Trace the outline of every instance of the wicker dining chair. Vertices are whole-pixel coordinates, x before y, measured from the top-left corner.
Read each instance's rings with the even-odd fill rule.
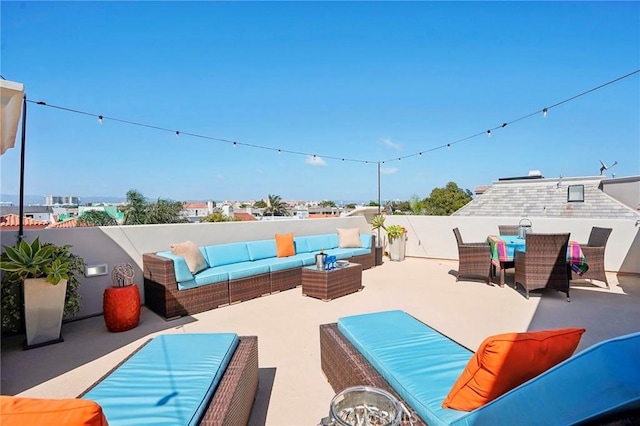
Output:
[[[611,228],[592,227],[592,229],[587,244],[580,244],[581,249],[586,259],[589,268],[587,272],[580,276],[574,271],[572,277],[574,279],[586,279],[602,281],[605,283],[607,288],[610,288],[605,272],[604,263],[604,253],[607,242],[612,230]]]
[[[569,271],[566,257],[570,233],[556,234],[543,234],[529,233],[526,238],[526,252],[515,251],[515,288],[520,283],[524,288],[528,300],[530,291],[538,289],[550,288],[567,293],[567,301],[570,301],[569,290]]]
[[[459,264],[456,278],[456,282],[460,280],[461,276],[474,276],[483,279],[489,284],[491,279],[490,275],[491,269],[491,252],[489,243],[485,242],[464,243],[458,228],[454,228],[453,231],[457,242],[459,258]]]
[[[519,225],[498,225],[499,231],[499,235],[506,235],[511,236],[518,235],[519,231]]]

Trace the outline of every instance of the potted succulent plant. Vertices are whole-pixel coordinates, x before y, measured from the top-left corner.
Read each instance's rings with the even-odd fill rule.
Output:
[[[382,254],[384,245],[382,240],[381,235],[380,229],[386,229],[384,225],[385,217],[379,214],[371,220],[372,231],[376,231],[375,261],[375,265],[377,266],[382,264]]]
[[[58,246],[49,243],[41,244],[38,237],[31,243],[21,240],[14,246],[4,246],[4,252],[0,258],[0,269],[6,272],[2,280],[3,294],[3,327],[7,318],[20,316],[20,305],[17,301],[20,293],[19,289],[22,284],[24,299],[24,317],[27,340],[25,347],[30,348],[62,341],[60,330],[66,306],[65,299],[69,304],[68,313],[74,314],[80,309],[77,291],[78,283],[73,273],[83,270],[84,262],[81,258],[70,253],[69,246]],[[68,284],[71,280],[71,297],[67,298]],[[13,298],[4,296],[12,293]]]
[[[406,236],[407,232],[406,228],[399,225],[389,225],[386,229],[387,236],[389,244],[389,254],[390,260],[395,261],[400,261],[404,260],[405,255],[406,241],[407,237]]]

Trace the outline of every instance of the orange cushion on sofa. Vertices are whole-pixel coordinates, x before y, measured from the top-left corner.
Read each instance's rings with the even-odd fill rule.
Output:
[[[275,234],[275,238],[277,250],[277,257],[286,257],[296,255],[295,251],[294,242],[293,232],[289,234]]]
[[[77,426],[109,426],[100,406],[96,402],[82,399],[46,399],[26,398],[7,396],[0,396],[0,425],[5,426],[49,426],[54,425]]]
[[[585,330],[584,328],[567,328],[561,329],[519,333],[508,333],[491,336],[484,340],[452,388],[442,404],[443,408],[451,408],[464,411],[471,411],[491,401],[512,389],[529,380],[568,358],[573,354]]]

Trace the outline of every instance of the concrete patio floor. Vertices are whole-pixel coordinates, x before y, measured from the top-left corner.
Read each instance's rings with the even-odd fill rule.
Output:
[[[259,351],[260,385],[249,424],[256,425],[316,425],[328,412],[329,403],[334,393],[321,372],[318,328],[320,324],[335,322],[339,317],[383,310],[402,309],[474,351],[485,337],[496,333],[576,326],[587,328],[577,351],[609,338],[640,330],[640,277],[608,274],[611,289],[606,289],[601,282],[572,281],[571,302],[567,302],[564,294],[553,291],[535,292],[528,300],[511,286],[487,285],[480,281],[456,281],[453,272],[457,267],[457,261],[408,258],[403,262],[391,262],[385,258],[385,264],[363,272],[363,291],[327,302],[302,296],[299,288],[168,322],[143,307],[140,326],[127,332],[109,333],[101,316],[63,324],[63,343],[26,351],[22,350],[22,335],[2,339],[0,392],[4,394],[37,397],[75,397],[150,337],[163,333],[235,332],[240,335],[258,335]],[[507,283],[513,283],[513,275],[507,272]]]

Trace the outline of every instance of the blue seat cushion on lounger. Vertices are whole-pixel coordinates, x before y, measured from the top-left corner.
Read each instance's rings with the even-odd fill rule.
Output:
[[[309,252],[319,252],[323,249],[325,251],[332,248],[338,247],[337,240],[337,234],[336,236],[336,240],[332,241],[331,234],[323,234],[321,235],[307,236],[302,238],[306,238],[307,243]]]
[[[362,244],[362,248],[367,249],[369,249],[366,254],[370,252],[372,240],[372,235],[368,234],[360,234],[361,244]]]
[[[215,271],[224,273],[228,273],[229,280],[233,280],[240,279],[262,274],[268,274],[270,270],[268,263],[262,263],[261,261],[251,262],[245,262],[225,265],[214,268]]]
[[[154,338],[85,395],[83,399],[95,401],[101,406],[110,426],[129,425],[133,426],[144,425],[196,425],[202,416],[224,373],[239,343],[239,337],[233,333],[214,333],[210,334],[177,334],[161,335]]]
[[[473,353],[467,349],[402,311],[396,310],[346,317],[338,319],[338,329],[416,412],[430,426],[450,424],[469,413],[455,410],[442,408],[441,404],[466,366]]]
[[[310,252],[307,241],[307,237],[294,237],[294,245],[296,254],[306,253]]]
[[[351,249],[350,249],[352,257],[353,256],[357,256],[366,255],[371,253],[371,248],[353,248]]]

